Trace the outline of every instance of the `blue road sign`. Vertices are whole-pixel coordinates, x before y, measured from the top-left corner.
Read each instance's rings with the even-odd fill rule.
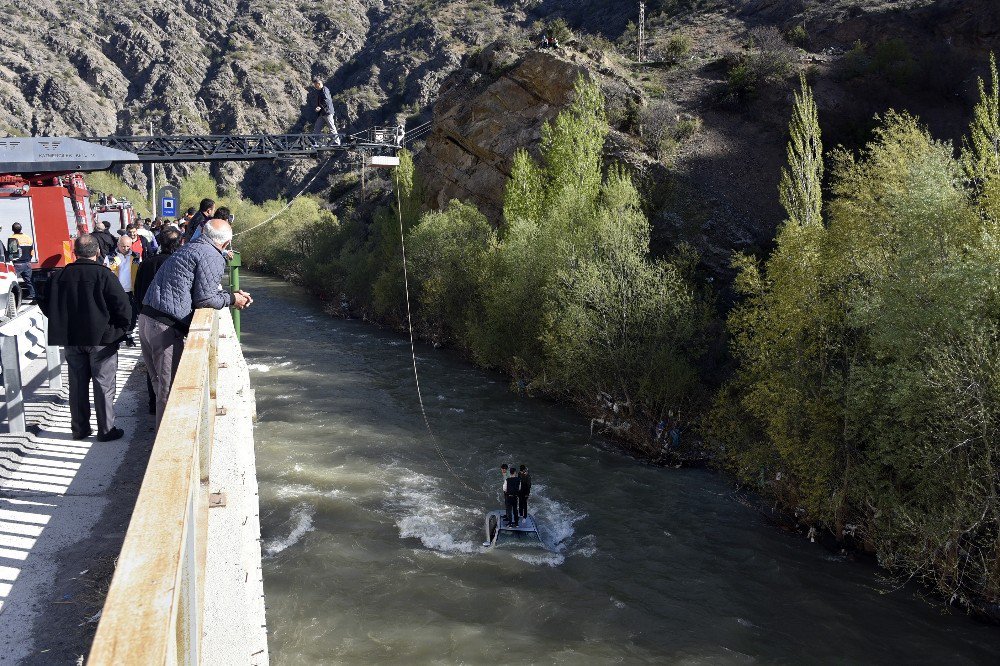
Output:
[[[180,199],[180,191],[176,186],[166,185],[159,189],[157,195],[157,216],[167,218],[173,218],[178,216],[178,211]]]

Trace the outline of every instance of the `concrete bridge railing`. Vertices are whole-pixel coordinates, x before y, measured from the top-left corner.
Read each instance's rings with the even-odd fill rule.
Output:
[[[40,348],[44,347],[46,359],[44,377],[50,389],[61,390],[60,366],[61,362],[60,348],[47,346],[47,319],[36,304],[21,311],[14,319],[0,324],[0,367],[2,371],[4,402],[0,407],[0,420],[6,421],[7,431],[13,433],[23,433],[26,429],[24,393],[25,386],[36,378],[24,375],[30,360],[30,354]]]
[[[94,666],[129,664],[197,664],[201,659],[209,498],[209,473],[214,435],[218,362],[219,312],[209,308],[196,311],[156,438],[88,660]]]

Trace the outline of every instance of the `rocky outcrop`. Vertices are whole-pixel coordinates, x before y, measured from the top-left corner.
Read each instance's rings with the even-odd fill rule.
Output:
[[[501,216],[505,185],[511,171],[514,153],[519,148],[526,148],[537,156],[542,127],[571,100],[574,83],[579,76],[589,76],[587,68],[549,51],[532,51],[511,65],[507,64],[513,53],[501,45],[493,45],[472,60],[471,66],[455,72],[444,81],[434,108],[433,129],[424,149],[418,154],[416,165],[427,186],[430,208],[440,208],[453,198],[472,202],[496,224]]]

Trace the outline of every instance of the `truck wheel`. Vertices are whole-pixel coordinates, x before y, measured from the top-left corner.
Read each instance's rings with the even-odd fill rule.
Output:
[[[13,319],[16,315],[18,309],[17,294],[16,290],[11,290],[8,295],[6,306],[0,318],[7,320]]]

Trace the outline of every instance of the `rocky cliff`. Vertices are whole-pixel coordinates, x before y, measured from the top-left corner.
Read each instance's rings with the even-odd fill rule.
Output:
[[[659,59],[677,34],[690,39],[691,50],[667,69],[638,68],[629,62],[635,43],[626,28],[637,17],[633,0],[179,0],[79,0],[75,2],[0,0],[0,135],[136,133],[213,133],[298,131],[307,126],[306,85],[312,75],[321,75],[333,91],[341,121],[349,132],[382,122],[424,122],[436,101],[434,131],[418,159],[434,206],[454,197],[470,199],[498,220],[504,179],[516,146],[536,147],[541,126],[565,103],[574,78],[583,71],[602,80],[615,129],[607,145],[608,155],[630,166],[646,195],[657,251],[665,252],[680,239],[696,243],[714,270],[723,270],[734,247],[765,250],[781,217],[775,193],[783,152],[791,86],[778,87],[737,105],[726,99],[727,60],[745,48],[747,31],[761,25],[804,29],[808,38],[797,58],[814,79],[828,145],[858,145],[869,134],[872,116],[892,106],[917,112],[938,136],[957,138],[965,128],[978,74],[989,50],[1000,46],[1000,6],[992,0],[649,0],[648,50]],[[266,165],[215,164],[211,172],[225,185],[257,200],[294,192],[311,161]],[[558,54],[529,51],[543,20],[564,18],[576,37],[575,47]],[[682,121],[699,125],[664,158],[648,140],[653,124],[675,129]],[[865,46],[850,75],[843,66],[858,40]],[[145,187],[143,172],[131,167],[124,175],[134,186]],[[335,176],[316,180],[316,191],[329,187]],[[195,166],[168,166],[168,178]]]

